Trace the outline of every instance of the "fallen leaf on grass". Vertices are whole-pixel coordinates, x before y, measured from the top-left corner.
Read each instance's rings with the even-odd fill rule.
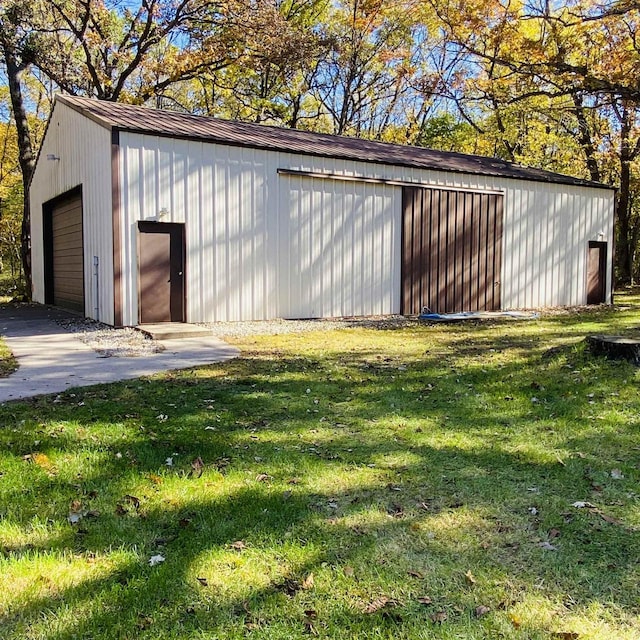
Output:
[[[432,598],[428,596],[423,596],[418,598],[417,597],[417,602],[426,606],[432,604]]]
[[[446,621],[448,616],[446,612],[444,611],[438,611],[430,616],[430,618],[434,624],[441,624]]]
[[[75,524],[79,523],[82,519],[87,517],[94,518],[98,517],[101,513],[97,510],[84,510],[80,501],[75,499],[70,506],[69,514],[67,519],[71,524]]]
[[[620,521],[596,509],[596,513],[606,522],[617,525],[621,525],[624,524]]]
[[[410,570],[406,573],[410,576],[419,579],[423,579],[424,576],[423,575],[421,572],[413,570]]]
[[[85,516],[80,512],[70,512],[67,518],[70,524],[77,524]]]
[[[245,542],[241,540],[239,540],[232,543],[231,546],[232,549],[240,551],[244,550],[248,547],[247,546]]]
[[[343,572],[346,577],[353,577],[355,573],[354,568],[350,566],[346,566],[343,568]]]
[[[302,589],[307,590],[312,589],[314,586],[314,575],[313,573],[309,573],[309,575],[303,580],[301,585]]]
[[[538,544],[539,547],[544,550],[551,551],[556,551],[559,549],[558,548],[547,541],[543,541]]]
[[[490,608],[484,605],[480,605],[475,608],[475,609],[474,613],[477,618],[483,617],[485,615],[490,612]]]
[[[290,597],[294,597],[300,591],[302,587],[299,581],[289,577],[287,577],[281,582],[275,585],[277,589],[285,594]]]
[[[472,586],[476,584],[476,579],[475,577],[469,569],[465,574],[465,578],[468,585]]]
[[[318,634],[313,621],[317,619],[317,612],[314,610],[304,610],[305,617],[303,621],[304,626],[306,632],[313,636],[317,636]]]
[[[154,484],[159,485],[163,483],[163,479],[161,476],[151,473],[149,475],[149,480]]]
[[[155,566],[165,561],[165,557],[159,554],[158,554],[151,557],[148,562],[149,566]]]
[[[580,638],[580,634],[576,632],[554,632],[552,635],[553,638],[557,638],[561,640],[577,640]]]
[[[561,533],[560,530],[556,529],[557,528],[552,528],[548,533],[548,535],[550,539],[554,539],[558,537],[560,537]]]
[[[606,522],[617,525],[623,525],[622,522],[610,516],[603,512],[598,508],[594,505],[588,502],[578,501],[580,502],[575,502],[572,506],[579,508],[584,508],[589,510],[589,512],[598,515]]]
[[[259,482],[267,482],[271,480],[272,478],[271,476],[265,473],[261,473],[256,476],[256,481]]]
[[[620,479],[624,479],[624,476],[620,469],[613,469],[610,473],[611,478],[619,480]]]
[[[33,454],[28,454],[23,457],[25,461],[34,463],[42,469],[49,475],[57,475],[57,470],[55,466],[51,461],[47,455],[43,453],[35,453]]]
[[[132,495],[125,495],[123,499],[125,501],[133,505],[136,510],[138,510],[140,506],[140,500],[136,497]]]
[[[225,457],[221,457],[223,458],[220,458],[215,461],[214,465],[219,472],[223,473],[230,464],[231,462],[230,458]]]
[[[116,515],[123,516],[132,514],[132,512],[138,513],[140,506],[140,501],[137,497],[130,495],[126,495],[117,503],[115,511]]]
[[[196,577],[197,581],[203,586],[206,587],[208,586],[208,582],[207,578],[203,577]]]
[[[368,614],[372,614],[386,607],[388,605],[393,603],[388,597],[384,596],[380,596],[368,604],[364,609],[364,613]]]
[[[149,628],[153,625],[154,620],[150,617],[143,614],[138,614],[138,621],[136,627],[141,630],[145,630]]]
[[[199,455],[195,460],[192,461],[191,466],[192,470],[190,474],[192,477],[199,478],[203,475],[204,464],[202,459]]]
[[[521,618],[517,615],[513,613],[509,615],[509,618],[514,628],[519,629],[521,626],[522,622]]]

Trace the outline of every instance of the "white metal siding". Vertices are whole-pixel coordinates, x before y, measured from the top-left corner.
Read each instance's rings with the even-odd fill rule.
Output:
[[[188,322],[397,313],[400,305],[401,186],[279,175],[278,168],[415,182],[442,187],[503,191],[505,205],[502,262],[502,307],[506,309],[582,304],[586,303],[586,264],[588,240],[607,240],[611,257],[613,234],[613,191],[416,169],[233,147],[222,145],[127,133],[121,133],[123,320],[126,325],[138,323],[136,233],[137,220],[160,220],[186,223],[187,253],[187,318]],[[607,291],[610,300],[611,269],[609,265]],[[163,208],[168,214],[158,218]]]
[[[280,167],[316,173],[329,173],[422,183],[428,185],[451,188],[502,191],[504,195],[504,214],[501,301],[502,309],[515,309],[578,305],[586,304],[586,271],[588,240],[606,241],[608,245],[607,302],[611,302],[614,194],[612,190],[463,174],[300,156],[289,156],[280,158]],[[366,192],[372,192],[376,185],[361,183]]]
[[[85,315],[109,324],[114,322],[111,168],[111,135],[109,131],[61,103],[56,103],[42,146],[30,190],[33,286],[33,299],[39,302],[44,303],[44,276],[42,215],[44,203],[80,185],[82,190],[85,300]],[[97,278],[94,274],[93,256],[98,256],[99,264]],[[54,154],[60,160],[47,160],[47,154]]]
[[[184,223],[186,231],[186,270],[187,322],[273,318],[277,316],[276,275],[277,248],[268,246],[267,237],[277,238],[277,216],[273,216],[273,202],[268,198],[271,189],[277,198],[277,183],[268,179],[276,176],[276,164],[265,166],[268,161],[274,162],[272,155],[266,152],[196,142],[122,133],[121,137],[122,161],[121,173],[123,222],[122,226],[123,324],[138,324],[138,308],[136,237],[137,221],[144,220]],[[168,214],[159,216],[163,209]]]
[[[281,216],[281,272],[288,282],[281,289],[279,314],[289,318],[355,316],[398,313],[400,305],[400,274],[401,192],[397,187],[291,176],[280,176],[281,196],[288,199],[288,216]]]

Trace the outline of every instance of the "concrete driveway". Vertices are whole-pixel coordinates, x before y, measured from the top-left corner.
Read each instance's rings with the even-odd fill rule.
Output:
[[[160,341],[165,351],[149,355],[133,357],[104,357],[82,342],[78,336],[60,326],[55,320],[71,316],[63,311],[42,305],[10,305],[0,305],[0,333],[18,361],[19,369],[9,377],[0,379],[0,402],[65,391],[71,388],[131,379],[164,371],[181,369],[229,360],[239,355],[239,350],[212,336]]]

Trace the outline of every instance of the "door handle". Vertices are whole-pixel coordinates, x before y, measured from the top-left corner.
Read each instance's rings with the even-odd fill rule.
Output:
[[[177,273],[179,274],[177,275],[182,276],[183,274],[183,272],[181,271]]]

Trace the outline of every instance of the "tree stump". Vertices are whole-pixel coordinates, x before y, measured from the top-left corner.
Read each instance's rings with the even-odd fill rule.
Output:
[[[636,365],[640,365],[640,339],[636,339],[622,336],[608,335],[594,335],[586,338],[588,344],[591,352],[596,355],[603,355],[611,359],[624,359],[629,361]]]

